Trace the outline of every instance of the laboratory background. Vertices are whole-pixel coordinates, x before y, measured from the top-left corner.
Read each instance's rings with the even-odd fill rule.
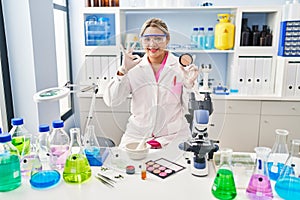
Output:
[[[13,169],[12,176],[0,181],[0,199],[35,199],[46,198],[77,199],[90,198],[133,199],[164,199],[186,199],[190,198],[211,199],[300,199],[300,181],[299,155],[300,141],[300,0],[263,0],[259,1],[231,0],[213,0],[209,1],[189,0],[1,0],[0,33],[1,76],[0,81],[1,110],[0,121],[0,177]],[[135,45],[133,53],[141,56],[145,53],[139,38],[140,28],[148,18],[161,18],[168,26],[171,37],[167,50],[176,56],[189,55],[199,70],[197,81],[198,92],[207,98],[201,100],[189,99],[191,139],[161,150],[133,147],[117,148],[126,129],[131,107],[131,95],[119,106],[108,107],[103,100],[104,91],[110,81],[116,78],[117,71],[122,64],[122,47],[127,49]],[[14,140],[14,132],[19,129],[31,134],[29,140],[25,134],[17,133],[25,143],[18,147]],[[16,159],[18,164],[10,166],[3,160],[8,151]],[[98,159],[93,160],[94,156],[89,150],[95,144],[97,148]],[[161,191],[155,197],[151,188]],[[31,141],[30,145],[24,141]],[[51,144],[47,146],[48,139]]]

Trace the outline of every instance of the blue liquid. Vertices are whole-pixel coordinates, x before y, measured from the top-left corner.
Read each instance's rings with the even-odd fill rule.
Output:
[[[276,164],[274,167],[273,162],[268,162],[267,165],[270,179],[276,181],[278,178],[282,169],[283,169],[284,165],[283,163],[277,163],[277,167]]]
[[[47,171],[42,171],[38,172],[31,176],[30,183],[33,188],[38,189],[44,189],[51,188],[55,186],[59,183],[61,177],[59,172],[55,170],[45,170]]]
[[[20,165],[20,161],[18,156],[17,155],[3,156],[3,154],[1,154],[0,157],[0,190],[1,192],[10,191],[17,188],[21,185],[21,180]]]
[[[91,149],[86,149],[84,150],[87,158],[90,165],[91,166],[102,166],[108,154],[108,152],[106,148],[97,148],[95,147]]]
[[[288,176],[278,180],[275,185],[275,190],[280,197],[286,200],[293,200],[300,199],[300,178],[298,177]]]

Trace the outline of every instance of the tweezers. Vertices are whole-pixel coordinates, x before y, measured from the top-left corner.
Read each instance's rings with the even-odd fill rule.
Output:
[[[108,181],[106,180],[104,180],[106,179],[100,176],[95,176],[99,181],[108,186],[113,187],[114,187],[114,185]]]

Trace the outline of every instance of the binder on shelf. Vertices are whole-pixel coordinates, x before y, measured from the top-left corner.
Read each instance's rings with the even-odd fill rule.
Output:
[[[295,96],[300,97],[300,60],[297,64],[297,71],[296,76],[295,91]]]
[[[269,58],[263,58],[264,60],[263,69],[263,73],[262,86],[263,94],[269,94],[273,93],[273,90],[271,86],[272,64],[272,59],[271,57]]]
[[[259,95],[262,94],[263,94],[262,85],[263,72],[264,62],[264,58],[259,57],[255,59],[255,63],[254,76],[254,84],[255,94]]]
[[[116,56],[110,56],[108,57],[109,61],[109,66],[108,64],[109,70],[109,78],[110,80],[113,79],[114,75],[115,76],[117,72],[117,66],[118,60]]]
[[[245,84],[247,92],[247,94],[254,94],[254,75],[255,63],[255,59],[254,57],[251,57],[247,58],[246,72],[245,77]]]
[[[101,58],[99,56],[95,56],[93,57],[94,59],[94,68],[93,66],[94,72],[94,77],[93,75],[95,83],[98,83],[100,80],[102,76],[100,75],[102,74],[101,69]]]
[[[93,56],[86,56],[85,61],[85,80],[88,81],[93,81],[94,74],[93,70],[94,66],[94,61]]]
[[[246,74],[247,62],[247,58],[244,58],[240,57],[238,61],[238,68],[237,83],[237,87],[239,91],[240,94],[246,94],[245,82]]]
[[[297,74],[297,65],[298,64],[289,62],[287,66],[286,67],[286,76],[284,84],[284,88],[283,93],[284,91],[284,96],[289,97],[290,97],[294,96],[295,92],[296,72]]]

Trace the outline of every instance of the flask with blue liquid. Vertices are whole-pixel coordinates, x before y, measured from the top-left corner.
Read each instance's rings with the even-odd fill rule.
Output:
[[[292,140],[292,144],[291,151],[287,160],[276,182],[275,186],[275,190],[280,197],[286,200],[289,200],[300,199],[300,140],[294,139],[296,140]]]
[[[21,179],[20,160],[18,151],[16,147],[12,145],[11,141],[12,139],[11,135],[8,133],[1,133],[0,136],[0,192],[5,192],[13,190],[17,188],[21,185]]]
[[[272,150],[268,160],[268,165],[267,163],[270,179],[275,181],[277,180],[284,165],[289,155],[287,140],[289,132],[287,130],[281,129],[276,129],[275,132],[275,142],[272,148]]]
[[[55,169],[55,165],[51,151],[49,142],[48,140],[50,128],[49,125],[44,124],[46,125],[40,125],[39,128],[39,133],[37,145],[37,149],[34,161],[31,172],[31,176],[30,183],[33,189],[44,189],[51,188],[57,185],[60,181],[60,173]]]

